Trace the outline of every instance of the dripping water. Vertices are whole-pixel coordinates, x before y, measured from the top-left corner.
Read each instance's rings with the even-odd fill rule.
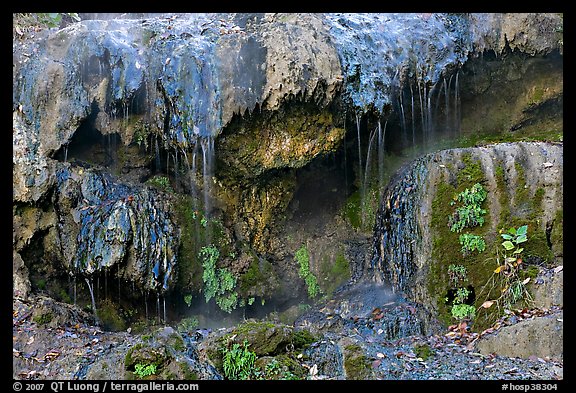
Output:
[[[459,92],[459,70],[456,74],[455,83],[455,96],[454,100],[455,112],[455,135],[459,135],[460,133],[460,113]]]
[[[410,82],[411,102],[411,110],[412,130],[412,136],[413,146],[415,146],[415,110],[414,95],[412,85]]]
[[[145,317],[147,321],[148,319],[148,301],[147,303],[148,296],[148,292],[146,291],[144,295],[145,312]]]
[[[213,173],[214,145],[214,140],[211,136],[201,139],[201,143],[203,164],[203,179],[204,213],[206,222],[210,222],[211,208],[210,201],[211,189],[211,185]],[[210,244],[212,239],[210,227],[208,224],[206,227],[206,236],[207,244]]]
[[[159,324],[161,322],[160,315],[160,305],[159,294],[157,294],[157,300],[156,304],[157,308],[157,320]]]
[[[156,173],[160,172],[161,168],[160,167],[160,157],[158,140],[158,136],[156,134],[155,139],[155,169]]]
[[[90,292],[92,304],[93,314],[94,312],[94,318],[95,320],[97,325],[98,325],[98,321],[97,314],[96,304],[94,296],[93,287],[91,284],[90,280],[86,277],[85,276],[85,280],[88,286]]]
[[[175,183],[177,186],[178,182],[178,174],[179,170],[178,159],[178,150],[179,149],[175,148],[175,153],[174,164],[175,170],[174,168]]]
[[[385,139],[387,124],[387,120],[386,120],[383,131],[382,129],[381,122],[379,119],[378,124],[378,170],[379,188],[378,186],[379,192],[379,200],[381,200],[382,195],[384,187],[384,165],[385,143]]]

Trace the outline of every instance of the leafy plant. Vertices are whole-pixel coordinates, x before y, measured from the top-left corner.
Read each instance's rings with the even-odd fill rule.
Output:
[[[475,250],[479,252],[479,253],[484,251],[486,247],[486,244],[484,240],[481,236],[467,233],[459,235],[459,240],[462,247],[461,250],[463,255],[467,255]]]
[[[452,232],[461,232],[466,227],[482,226],[484,222],[483,214],[486,214],[486,210],[481,207],[482,204],[486,198],[487,192],[480,183],[475,183],[470,189],[466,189],[462,192],[455,196],[451,204],[453,206],[460,202],[461,206],[457,207],[455,213],[449,217],[449,224]]]
[[[237,283],[236,277],[228,270],[224,268],[217,268],[216,264],[220,255],[219,251],[215,246],[211,245],[201,248],[199,256],[202,261],[203,273],[202,277],[204,284],[204,294],[206,302],[213,298],[221,309],[229,313],[238,306],[238,295],[234,290]]]
[[[192,294],[188,294],[184,296],[184,301],[188,307],[190,307],[192,302]]]
[[[451,264],[448,267],[448,272],[450,281],[452,285],[457,286],[460,281],[467,281],[467,269],[463,265],[459,265]]]
[[[148,376],[153,375],[156,373],[157,369],[157,365],[153,364],[148,364],[146,365],[144,364],[139,363],[135,365],[135,369],[134,374],[135,374],[140,378],[144,378]]]
[[[528,240],[527,236],[528,226],[524,225],[517,228],[513,227],[504,232],[501,229],[500,234],[504,240],[497,249],[497,255],[496,259],[497,265],[486,287],[488,290],[488,298],[493,292],[497,293],[496,299],[486,300],[481,306],[486,309],[496,304],[499,309],[509,310],[519,301],[523,300],[527,302],[531,302],[532,298],[526,286],[531,278],[529,277],[522,279],[520,273],[523,266],[522,253],[524,249],[520,246]]]
[[[449,279],[455,290],[453,299],[452,300],[450,308],[451,314],[456,320],[461,321],[465,319],[473,319],[475,316],[475,307],[466,303],[471,295],[471,291],[466,287],[463,286],[468,280],[466,268],[464,266],[451,264],[448,268]],[[449,301],[448,297],[445,301]]]
[[[309,297],[312,298],[316,297],[320,292],[320,288],[316,278],[310,270],[309,261],[309,256],[307,248],[303,246],[295,252],[295,260],[299,263],[299,276],[304,279],[306,283]]]
[[[198,327],[199,325],[199,321],[197,317],[193,316],[185,318],[183,318],[177,325],[177,331],[182,332],[188,332],[192,331]]]
[[[451,313],[454,318],[460,321],[466,319],[474,319],[475,317],[475,313],[476,311],[474,306],[462,303],[458,304],[454,304],[451,309]]]
[[[170,181],[168,177],[164,176],[154,176],[146,181],[146,184],[148,184],[160,190],[167,192],[174,192],[174,191],[170,183]]]
[[[234,343],[231,348],[223,348],[223,369],[225,377],[230,380],[246,380],[253,379],[257,370],[255,366],[256,354],[248,349],[249,344],[244,340],[243,344]]]

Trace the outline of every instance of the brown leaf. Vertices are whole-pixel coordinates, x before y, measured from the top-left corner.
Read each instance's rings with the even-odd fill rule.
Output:
[[[485,301],[481,306],[486,309],[491,307],[494,303],[494,301]]]
[[[372,363],[372,368],[376,369],[377,368],[380,366],[381,362],[381,361],[379,358],[378,360],[374,360]]]

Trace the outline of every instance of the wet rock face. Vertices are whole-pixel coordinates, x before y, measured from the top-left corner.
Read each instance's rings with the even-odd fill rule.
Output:
[[[501,54],[507,50],[518,51],[532,55],[541,54],[547,54],[558,49],[562,52],[563,48],[563,14],[551,13],[515,13],[493,14],[476,14],[472,13],[469,17],[477,50],[491,49]]]
[[[487,283],[493,269],[483,261],[490,257],[500,245],[499,230],[527,224],[529,235],[522,254],[526,262],[554,266],[562,264],[561,237],[551,236],[552,231],[562,229],[563,187],[563,145],[540,142],[520,142],[490,145],[482,147],[446,150],[427,155],[415,161],[393,180],[386,191],[379,211],[374,234],[372,269],[397,290],[405,292],[413,299],[438,310],[449,286],[447,275],[448,264],[464,264],[468,270],[468,277],[478,294]],[[476,183],[480,183],[487,191],[487,198],[483,207],[487,212],[486,222],[475,231],[486,240],[486,254],[462,255],[457,233],[450,232],[448,221],[452,211],[450,203],[457,194]]]
[[[57,172],[58,182],[54,208],[58,215],[58,236],[53,240],[59,243],[51,249],[61,250],[61,255],[53,256],[63,262],[67,270],[74,274],[90,275],[104,271],[121,270],[124,277],[138,284],[143,290],[166,291],[173,277],[179,239],[179,232],[172,222],[167,204],[152,189],[129,186],[115,182],[110,176],[93,170],[63,165]]]
[[[550,14],[534,17],[529,15],[361,14],[196,14],[192,15],[140,15],[138,19],[85,20],[60,30],[48,30],[13,40],[13,158],[13,203],[54,203],[59,222],[33,227],[31,235],[24,230],[15,233],[17,251],[34,234],[49,229],[45,245],[48,258],[63,263],[67,269],[93,274],[125,264],[123,274],[147,289],[166,289],[170,280],[177,241],[167,213],[169,201],[160,203],[154,194],[117,183],[113,186],[100,175],[84,177],[77,172],[64,180],[55,158],[65,157],[80,129],[88,123],[102,136],[118,136],[124,148],[122,170],[137,166],[139,181],[150,174],[153,151],[166,157],[166,172],[178,177],[178,155],[188,161],[199,144],[204,156],[212,154],[215,143],[218,176],[224,179],[226,192],[239,194],[224,209],[238,224],[237,236],[245,238],[257,252],[267,251],[274,226],[281,220],[295,189],[292,171],[338,149],[345,135],[341,113],[348,109],[358,113],[387,112],[393,97],[404,82],[430,85],[459,68],[473,50],[491,49],[502,53],[501,37],[507,36],[510,48],[541,56],[561,48],[561,16]],[[143,144],[150,155],[127,164],[136,144]],[[110,195],[102,188],[113,187]]]

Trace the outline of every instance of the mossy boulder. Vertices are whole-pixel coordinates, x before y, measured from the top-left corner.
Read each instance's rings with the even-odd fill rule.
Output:
[[[207,379],[217,379],[221,378],[211,367],[199,361],[195,351],[195,347],[188,347],[180,334],[171,327],[164,327],[156,330],[150,334],[141,336],[139,342],[129,348],[124,358],[124,367],[126,379],[139,379],[184,380]],[[154,371],[149,376],[141,371],[147,367],[149,372]]]
[[[343,349],[344,367],[346,379],[351,380],[368,380],[373,375],[370,360],[366,355],[361,346],[355,343],[346,344]]]

